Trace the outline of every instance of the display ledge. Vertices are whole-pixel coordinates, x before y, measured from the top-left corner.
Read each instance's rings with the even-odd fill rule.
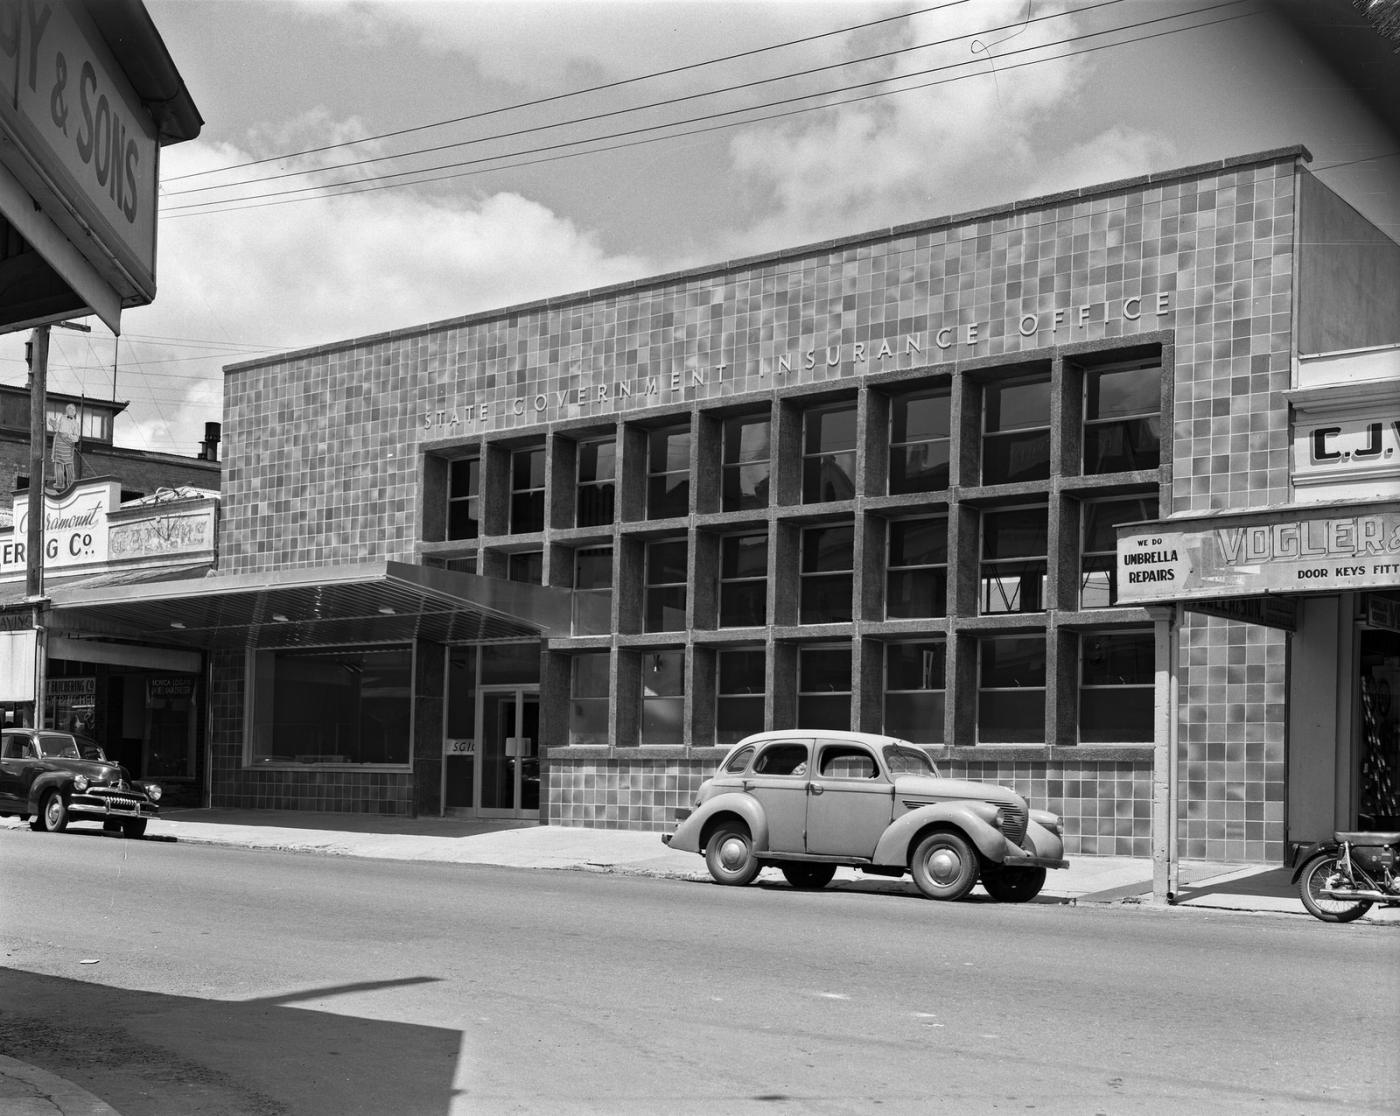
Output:
[[[1028,745],[986,744],[971,746],[948,746],[930,745],[926,747],[935,762],[945,761],[996,763],[1021,762],[1076,762],[1081,763],[1148,762],[1152,760],[1155,748],[1151,743],[1122,744]]]
[[[728,746],[691,746],[685,745],[620,747],[596,745],[556,745],[543,748],[543,756],[552,762],[631,759],[704,760],[718,763],[730,750]]]

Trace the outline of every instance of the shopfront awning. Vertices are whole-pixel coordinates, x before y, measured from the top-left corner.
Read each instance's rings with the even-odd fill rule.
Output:
[[[121,585],[54,587],[50,592],[52,625],[59,631],[205,649],[271,648],[401,642],[423,639],[444,643],[472,643],[606,633],[609,629],[606,601],[560,589],[391,561],[305,569],[273,574],[213,575],[199,579]]]

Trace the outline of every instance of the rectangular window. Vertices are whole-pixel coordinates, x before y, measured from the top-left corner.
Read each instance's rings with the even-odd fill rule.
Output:
[[[850,526],[806,527],[801,536],[800,619],[803,624],[850,622],[853,618],[854,529]]]
[[[262,651],[255,654],[253,686],[253,729],[249,763],[408,765],[411,754],[412,710],[412,649],[407,647],[325,649],[313,651]]]
[[[612,547],[598,547],[578,550],[574,557],[574,587],[576,599],[596,598],[606,602],[606,607],[610,610],[612,594],[613,574],[612,570],[613,552]],[[574,607],[574,629],[580,629],[582,617],[581,609]]]
[[[1080,642],[1079,738],[1082,743],[1151,742],[1154,738],[1155,678],[1155,638],[1151,629],[1083,633]]]
[[[508,558],[507,579],[512,581],[538,585],[543,584],[543,551],[531,551],[510,554]]]
[[[1031,507],[983,513],[979,605],[981,615],[1037,612],[1044,611],[1044,591],[1047,574],[1048,514],[1044,507]]]
[[[761,626],[766,623],[768,562],[768,540],[766,534],[723,537],[720,543],[719,627],[740,627]]]
[[[683,540],[648,543],[646,549],[646,571],[644,632],[684,630],[686,626],[686,608],[688,579],[687,568],[688,544]]]
[[[1118,596],[1116,577],[1116,529],[1118,525],[1157,519],[1159,500],[1154,496],[1121,498],[1087,501],[1082,506],[1082,536],[1080,609],[1106,608],[1116,604]]]
[[[686,516],[689,511],[689,485],[691,434],[687,425],[652,431],[649,438],[647,504],[647,517],[652,519]]]
[[[514,451],[511,460],[511,532],[516,534],[543,531],[545,519],[545,449],[541,447]]]
[[[1162,370],[1157,362],[1122,367],[1086,370],[1084,376],[1084,473],[1095,474],[1158,469],[1161,458],[1161,410]]]
[[[766,654],[762,648],[722,650],[717,655],[718,672],[715,745],[728,746],[764,728]]]
[[[940,516],[891,522],[889,526],[886,595],[886,619],[941,617],[946,616],[947,580],[947,517]]]
[[[617,453],[615,441],[607,441],[583,443],[578,446],[578,479],[575,524],[580,527],[606,525],[613,523],[615,515]]]
[[[942,744],[944,734],[946,643],[940,640],[926,642],[889,644],[886,649],[884,733],[921,744]]]
[[[757,416],[738,416],[725,419],[723,427],[722,495],[722,510],[727,511],[764,508],[769,504],[771,468],[771,424],[767,415]]]
[[[947,489],[949,482],[950,439],[950,392],[946,389],[895,397],[891,400],[891,424],[888,491],[891,495]]]
[[[481,461],[478,457],[451,460],[448,467],[447,514],[447,539],[452,540],[469,540],[479,537],[481,518],[480,495]]]
[[[663,745],[678,746],[685,743],[684,720],[684,652],[678,650],[645,653],[643,662],[642,679],[642,744],[647,745]]]
[[[986,485],[1048,479],[1050,472],[1050,437],[1051,383],[1046,375],[985,386],[983,395],[984,413],[982,456],[982,483]]]
[[[987,637],[979,642],[978,743],[1041,743],[1045,742],[1046,639],[1040,635]]]
[[[849,730],[851,722],[851,680],[852,658],[849,646],[828,647],[810,646],[799,649],[798,672],[798,724],[806,730],[816,729]]]
[[[569,745],[607,745],[610,740],[608,720],[610,671],[608,652],[577,653],[573,658],[570,700]]]
[[[856,408],[853,403],[810,410],[804,417],[803,482],[803,502],[824,502],[850,500],[855,494],[856,462]]]

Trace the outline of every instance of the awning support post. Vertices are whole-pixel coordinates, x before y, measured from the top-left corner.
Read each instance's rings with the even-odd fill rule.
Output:
[[[1153,904],[1171,904],[1175,902],[1179,891],[1178,868],[1179,764],[1178,760],[1179,638],[1181,606],[1175,605],[1168,608],[1153,608],[1156,668],[1155,681],[1155,721],[1153,764],[1152,845],[1153,857]]]

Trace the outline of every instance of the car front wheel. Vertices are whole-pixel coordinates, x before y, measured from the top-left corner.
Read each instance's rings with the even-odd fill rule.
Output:
[[[915,848],[910,865],[911,875],[920,892],[927,898],[954,901],[964,898],[974,887],[978,876],[978,861],[974,851],[965,839],[955,833],[939,832],[923,838]]]
[[[122,830],[126,838],[140,838],[145,834],[147,826],[147,819],[143,818],[126,820],[121,823]]]
[[[757,875],[761,867],[754,852],[752,836],[747,828],[740,823],[723,823],[711,835],[706,847],[705,857],[708,870],[717,883],[733,886],[743,886],[749,884]]]
[[[31,826],[38,831],[62,832],[68,824],[68,810],[61,792],[57,790],[50,790],[41,804],[40,811]]]
[[[1026,902],[1036,897],[1044,886],[1047,873],[1044,867],[1026,868],[1001,868],[989,870],[983,873],[982,883],[988,894],[997,901],[1011,903]]]

